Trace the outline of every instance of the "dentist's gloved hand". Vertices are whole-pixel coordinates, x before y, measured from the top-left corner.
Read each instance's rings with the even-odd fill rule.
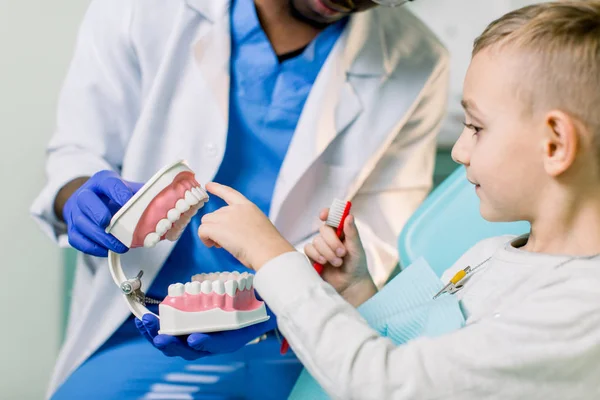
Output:
[[[114,215],[143,185],[142,183],[124,181],[115,171],[105,170],[95,174],[88,180],[68,199],[63,208],[63,216],[66,223],[69,242],[71,246],[84,253],[100,257],[106,257],[109,250],[121,254],[127,252],[128,248],[112,235],[105,233],[105,229]]]
[[[159,326],[159,321],[157,317],[152,314],[145,314],[141,321],[136,318],[135,323],[138,330],[151,344],[165,355],[169,357],[180,357],[186,360],[191,361],[208,356],[234,352],[242,348],[251,341],[276,328],[277,324],[275,316],[267,306],[267,314],[271,317],[267,321],[237,330],[211,333],[194,333],[187,336],[173,336],[158,334]]]

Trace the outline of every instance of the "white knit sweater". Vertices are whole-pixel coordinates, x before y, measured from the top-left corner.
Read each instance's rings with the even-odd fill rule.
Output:
[[[279,327],[305,366],[333,399],[407,399],[414,400],[437,399],[558,399],[563,400],[600,399],[600,259],[571,261],[559,267],[568,257],[529,253],[518,249],[524,240],[499,237],[481,242],[463,256],[444,276],[444,283],[458,270],[470,265],[474,266],[491,257],[472,277],[458,294],[467,317],[467,325],[458,331],[438,338],[420,338],[396,347],[389,339],[381,337],[367,325],[363,318],[315,273],[305,256],[300,253],[286,253],[268,263],[257,273],[255,281],[256,288],[278,317]]]

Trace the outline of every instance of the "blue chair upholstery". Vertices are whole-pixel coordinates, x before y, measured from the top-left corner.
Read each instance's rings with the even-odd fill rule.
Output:
[[[465,168],[459,168],[431,193],[406,224],[399,238],[399,254],[401,268],[406,267],[420,257],[424,257],[439,276],[448,268],[454,264],[458,258],[476,243],[486,238],[510,234],[518,235],[528,232],[530,228],[529,223],[525,222],[503,223],[490,223],[483,219],[479,212],[479,200],[472,185],[466,180]]]

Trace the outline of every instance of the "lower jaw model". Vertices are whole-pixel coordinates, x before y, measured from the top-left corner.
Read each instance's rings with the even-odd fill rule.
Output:
[[[168,295],[159,306],[160,324],[160,334],[183,335],[198,332],[199,327],[204,332],[222,331],[242,328],[268,319],[264,303],[256,299],[253,284],[253,274],[235,272],[231,273],[225,272],[221,273],[203,274],[192,276],[192,281],[185,284],[177,283],[169,286]]]
[[[176,283],[169,286],[168,295],[159,305],[160,333],[171,335],[184,335],[197,332],[203,333],[238,329],[268,320],[265,304],[256,299],[253,284],[253,275],[247,273],[231,272],[194,275],[189,283]],[[204,205],[208,200],[208,196],[199,183],[195,181],[194,174],[183,160],[160,169],[112,219],[106,231],[112,234],[129,248],[152,248],[163,240],[176,241],[192,218]],[[119,254],[109,252],[109,268],[114,281],[119,286],[132,313],[141,320],[144,314],[151,313],[145,306],[147,299],[141,288],[142,270],[134,279],[128,279],[123,271]]]

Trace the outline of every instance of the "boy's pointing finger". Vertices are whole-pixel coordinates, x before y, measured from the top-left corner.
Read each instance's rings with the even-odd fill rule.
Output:
[[[206,188],[208,192],[224,200],[228,205],[237,204],[244,204],[250,202],[243,195],[234,189],[229,187],[215,182],[211,182],[206,184]]]

